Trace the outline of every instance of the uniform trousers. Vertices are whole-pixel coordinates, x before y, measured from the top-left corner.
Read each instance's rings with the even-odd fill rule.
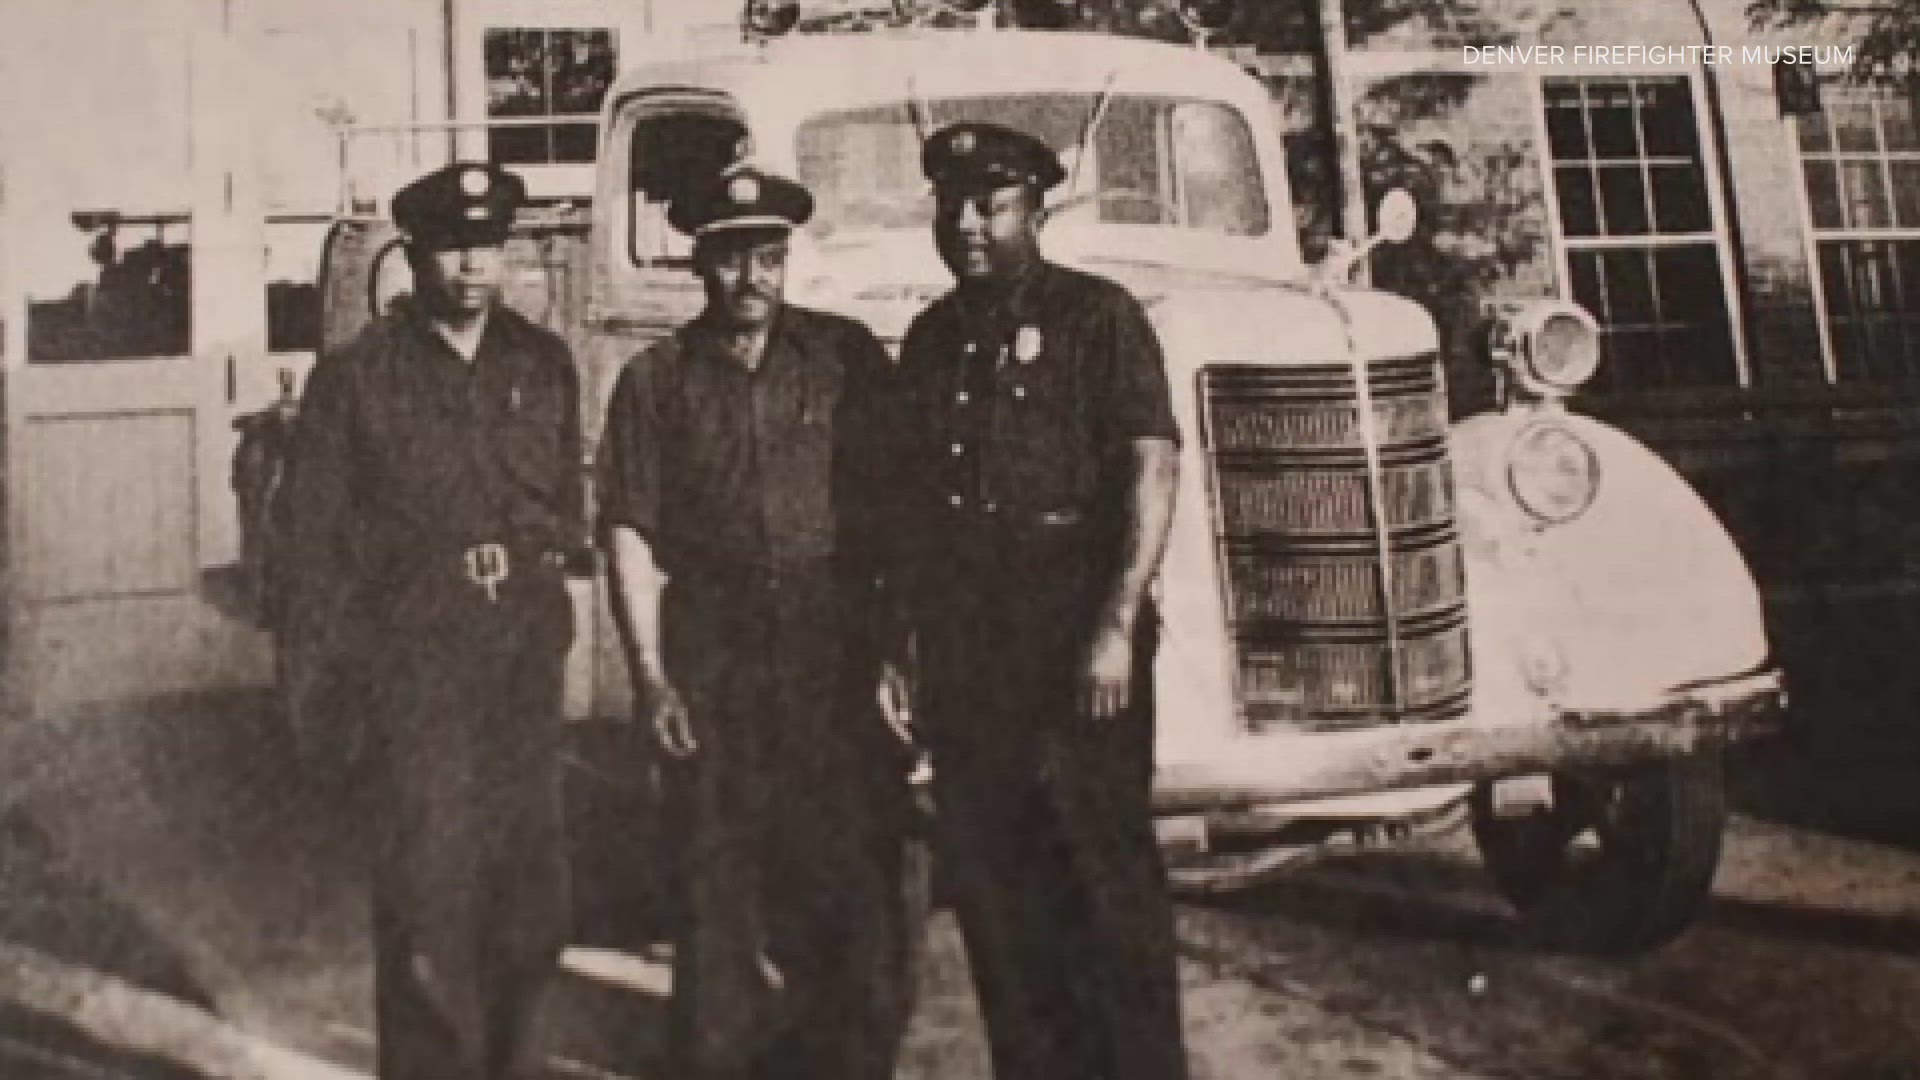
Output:
[[[556,572],[507,582],[497,602],[450,573],[446,585],[415,585],[359,643],[367,658],[372,717],[369,773],[375,820],[373,903],[378,1074],[384,1080],[512,1080],[539,1075],[538,1016],[566,936],[569,915],[560,783],[561,679],[572,616],[567,596]]]
[[[1120,716],[1099,722],[1080,715],[1076,697],[1097,601],[1097,585],[1074,535],[1044,531],[971,537],[962,532],[937,584],[918,590],[916,621],[922,668],[923,735],[931,750],[941,850],[987,1027],[997,1080],[1181,1080],[1186,1076],[1171,909],[1149,809],[1154,737],[1152,663],[1158,632],[1152,611],[1143,614],[1135,643],[1132,705]]]
[[[845,592],[825,559],[785,569],[773,578],[759,573],[676,573],[666,595],[662,617],[669,672],[687,704],[700,747],[690,759],[669,766],[667,793],[682,842],[683,928],[677,944],[671,1035],[676,1077],[888,1080],[909,1009],[901,863],[905,773],[873,699],[873,666],[863,661]],[[776,966],[785,989],[772,990],[760,957]]]

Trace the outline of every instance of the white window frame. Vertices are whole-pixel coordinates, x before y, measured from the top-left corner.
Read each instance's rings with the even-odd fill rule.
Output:
[[[475,159],[488,157],[485,43],[487,32],[495,30],[607,30],[613,35],[616,74],[656,47],[652,5],[624,0],[571,0],[562,4],[547,0],[455,0],[450,26],[454,121],[472,125],[456,133],[456,157]],[[581,198],[593,194],[595,167],[590,163],[518,164],[511,166],[527,183],[529,194],[536,198]],[[579,122],[596,124],[596,139],[604,139],[605,132],[597,129],[599,116],[582,116]]]
[[[1549,242],[1557,272],[1557,290],[1561,298],[1572,302],[1571,254],[1573,250],[1638,249],[1695,245],[1710,239],[1718,261],[1734,364],[1732,387],[1744,390],[1752,385],[1751,365],[1745,333],[1745,323],[1735,275],[1738,253],[1733,251],[1724,199],[1724,182],[1704,86],[1697,72],[1647,66],[1600,66],[1572,65],[1527,80],[1533,97],[1533,119],[1550,233]],[[1561,213],[1555,161],[1547,128],[1546,81],[1671,79],[1685,79],[1692,103],[1696,140],[1706,193],[1711,236],[1697,233],[1664,236],[1657,234],[1628,237],[1569,238]],[[1709,390],[1724,385],[1717,383],[1694,387],[1657,387],[1650,392]],[[1609,393],[1635,393],[1632,386],[1619,386]],[[1641,158],[1642,163],[1657,159]]]
[[[517,121],[529,129],[542,131],[552,138],[554,129],[566,126],[593,126],[597,130],[600,108],[587,112],[555,112],[552,99],[547,100],[547,111],[522,118],[495,117],[487,113],[489,90],[485,62],[487,38],[496,33],[534,33],[548,35],[570,32],[607,34],[615,56],[613,74],[617,78],[624,36],[618,26],[603,22],[595,23],[583,19],[556,26],[540,25],[510,25],[490,24],[479,28],[481,64],[478,83],[481,112],[489,122],[504,120]],[[544,160],[506,163],[517,169],[549,170],[591,168],[592,163],[549,159]],[[611,91],[613,82],[610,78],[607,90]],[[550,95],[552,88],[549,84],[545,89]]]
[[[1851,160],[1869,160],[1889,164],[1897,160],[1920,163],[1920,149],[1892,152],[1885,149],[1879,99],[1908,92],[1897,87],[1884,88],[1832,79],[1821,82],[1823,112],[1837,101],[1864,100],[1874,105],[1875,133],[1881,147],[1872,151],[1843,151],[1838,148],[1838,136],[1829,123],[1832,150],[1809,154],[1801,139],[1801,116],[1782,117],[1786,140],[1793,148],[1802,233],[1826,381],[1831,385],[1841,385],[1838,357],[1833,338],[1833,316],[1828,299],[1820,248],[1822,241],[1886,240],[1920,242],[1920,226],[1858,227],[1847,225],[1836,228],[1819,226],[1815,220],[1806,168],[1809,161],[1826,161],[1838,165]],[[1886,174],[1888,215],[1895,215],[1897,205],[1890,168]],[[1862,377],[1845,380],[1850,385],[1877,385],[1888,380]],[[1836,175],[1842,199],[1845,195],[1844,177]],[[1914,368],[1913,377],[1920,377],[1920,367]]]

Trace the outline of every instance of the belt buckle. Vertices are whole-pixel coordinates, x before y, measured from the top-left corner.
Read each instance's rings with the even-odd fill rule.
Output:
[[[484,590],[490,601],[497,601],[497,586],[508,578],[510,570],[507,549],[500,543],[484,543],[471,546],[463,552],[464,571],[468,581]]]

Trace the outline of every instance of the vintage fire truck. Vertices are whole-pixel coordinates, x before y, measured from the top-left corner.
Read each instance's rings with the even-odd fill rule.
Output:
[[[1548,299],[1495,312],[1485,355],[1503,389],[1498,409],[1451,422],[1434,320],[1416,303],[1348,282],[1361,248],[1407,234],[1414,210],[1398,196],[1381,205],[1382,234],[1315,267],[1302,263],[1270,93],[1236,66],[1201,49],[1072,31],[922,29],[748,39],[732,54],[629,70],[606,96],[592,206],[531,216],[516,249],[525,272],[548,283],[539,314],[559,323],[583,366],[590,443],[618,367],[696,310],[702,294],[663,212],[678,177],[742,157],[806,183],[819,210],[795,241],[789,299],[858,318],[895,343],[910,318],[951,283],[930,242],[931,195],[917,167],[923,137],[952,120],[989,119],[1033,132],[1061,151],[1071,176],[1056,190],[1042,241],[1049,257],[1120,281],[1144,301],[1163,341],[1184,447],[1178,507],[1158,592],[1165,625],[1158,670],[1157,803],[1175,885],[1213,891],[1262,882],[1307,852],[1395,840],[1416,827],[1469,824],[1494,883],[1544,943],[1611,952],[1653,947],[1681,929],[1709,895],[1727,812],[1721,757],[1731,743],[1770,730],[1785,701],[1754,584],[1732,540],[1689,484],[1643,445],[1565,405],[1599,361],[1597,326],[1578,306]],[[406,283],[391,228],[370,214],[334,228],[323,280],[329,341],[347,338]],[[597,584],[583,581],[569,709],[585,720],[631,707]]]

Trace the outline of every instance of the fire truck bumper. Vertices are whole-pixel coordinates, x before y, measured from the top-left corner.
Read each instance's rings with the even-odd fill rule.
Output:
[[[1540,704],[1535,711],[1491,717],[1477,713],[1446,723],[1394,725],[1338,732],[1277,731],[1235,738],[1230,750],[1203,761],[1164,763],[1155,771],[1155,812],[1164,815],[1192,814],[1301,800],[1322,799],[1587,766],[1622,764],[1716,749],[1779,732],[1786,704],[1785,683],[1779,670],[1765,669],[1674,688],[1659,701],[1633,708],[1572,708]]]

